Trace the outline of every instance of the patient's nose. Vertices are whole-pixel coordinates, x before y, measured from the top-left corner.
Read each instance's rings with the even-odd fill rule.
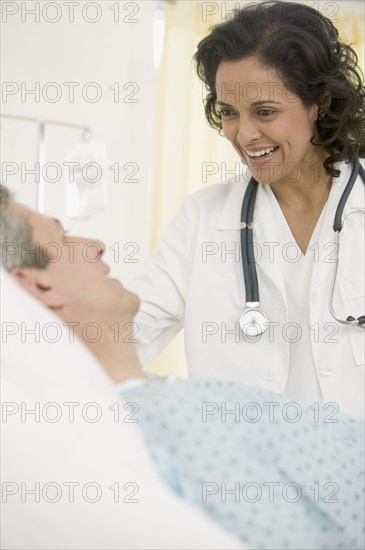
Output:
[[[105,252],[105,249],[106,247],[104,242],[99,240],[95,240],[92,242],[95,242],[99,250],[99,254],[101,258]]]
[[[105,249],[106,247],[104,242],[97,239],[82,239],[84,242],[84,252],[89,258],[87,259],[91,260],[93,257],[93,261],[100,260],[104,253],[105,253]]]
[[[96,246],[97,250],[98,259],[102,259],[101,258],[105,252],[105,243],[102,241],[95,239],[91,241],[95,246]]]

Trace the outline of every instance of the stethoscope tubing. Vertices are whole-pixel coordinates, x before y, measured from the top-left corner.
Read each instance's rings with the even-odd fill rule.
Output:
[[[255,258],[255,254],[253,236],[253,222],[256,196],[258,185],[255,179],[251,177],[244,196],[241,209],[241,229],[240,233],[241,241],[241,249],[242,265],[246,297],[246,306],[252,310],[260,306],[259,288]],[[365,329],[361,320],[363,317],[353,321],[349,317],[346,321],[338,318],[333,309],[333,296],[337,275],[339,252],[339,235],[342,229],[344,220],[342,218],[343,212],[347,201],[359,173],[365,185],[365,171],[359,161],[358,157],[354,156],[352,160],[353,164],[351,174],[348,182],[342,194],[335,213],[333,229],[335,234],[335,241],[337,253],[332,278],[329,300],[329,308],[332,315],[340,323],[359,326]],[[362,211],[361,209],[357,209],[351,212]],[[260,314],[265,315],[260,309]]]
[[[257,183],[252,177],[245,192],[245,193],[241,209],[241,250],[242,264],[246,296],[246,302],[249,303],[255,302],[253,292],[253,279],[257,278],[255,263],[248,251],[253,248],[253,234],[252,225],[254,205],[254,200],[256,196]]]
[[[334,233],[334,239],[336,254],[334,261],[330,290],[328,302],[328,306],[331,314],[336,321],[344,325],[358,326],[360,328],[365,329],[365,325],[361,321],[362,317],[356,319],[352,317],[349,317],[345,320],[337,316],[334,310],[333,305],[334,290],[336,285],[337,276],[339,260],[340,248],[340,231],[338,228]],[[365,214],[364,209],[356,208],[347,213],[342,222],[341,229],[346,218],[352,214],[356,213],[360,213]],[[365,172],[361,176],[365,184]]]
[[[350,177],[345,189],[342,194],[336,210],[333,228],[334,232],[340,232],[342,229],[342,216],[344,209],[346,203],[351,192],[355,182],[359,174],[361,167],[361,176],[365,183],[364,172],[362,167],[360,164],[358,157],[356,156],[353,160],[353,165]]]
[[[252,192],[251,199],[248,209],[248,215],[249,225],[247,229],[247,250],[248,262],[250,274],[252,294],[252,300],[254,303],[259,302],[259,294],[258,279],[257,275],[255,254],[253,236],[254,231],[253,226],[254,208],[256,200],[257,189],[258,187],[256,183]]]

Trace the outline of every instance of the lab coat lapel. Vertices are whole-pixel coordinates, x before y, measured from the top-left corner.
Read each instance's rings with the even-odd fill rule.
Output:
[[[264,185],[260,184],[257,191],[254,219],[254,241],[260,245],[256,253],[260,259],[257,261],[258,269],[258,276],[260,281],[260,269],[275,284],[281,293],[286,305],[286,295],[282,264],[283,259],[282,252],[282,248],[285,243],[280,242],[280,238],[277,234],[272,208],[270,204],[269,197]],[[275,247],[275,243],[279,243],[279,246]]]
[[[274,262],[270,256],[270,248],[269,243],[278,242],[275,233],[275,227],[272,213],[267,195],[264,191],[262,185],[259,185],[256,198],[254,216],[254,241],[256,244],[255,254],[257,258],[257,268],[259,283],[260,286],[260,272],[264,272],[267,277],[275,284],[280,291],[286,304],[284,281],[280,259],[282,253],[275,251]],[[232,186],[231,191],[222,210],[215,229],[219,231],[234,230],[238,232],[237,239],[240,240],[240,224],[241,208],[244,194],[250,179],[246,177],[239,182],[228,184]]]
[[[350,177],[352,168],[352,164],[341,163],[340,167],[341,171],[340,177],[333,180],[331,192],[326,209],[316,243],[311,243],[315,252],[315,247],[318,247],[318,256],[315,261],[313,266],[311,290],[315,292],[322,283],[324,279],[332,275],[334,265],[332,260],[334,256],[335,247],[333,227],[335,212],[342,194]],[[346,203],[343,216],[351,209],[357,207],[356,200],[356,191],[354,188]]]

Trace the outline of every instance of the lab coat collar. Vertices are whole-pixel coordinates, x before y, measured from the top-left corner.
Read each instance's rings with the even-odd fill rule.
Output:
[[[231,187],[228,197],[224,205],[216,225],[216,230],[220,231],[223,230],[240,230],[240,223],[241,209],[243,198],[245,192],[251,176],[248,171],[244,171],[241,178],[237,183],[234,178],[234,177],[229,180],[226,185]]]
[[[249,170],[243,170],[240,182],[235,182],[233,178],[226,184],[232,187],[216,224],[216,230],[220,231],[227,230],[240,230],[240,216],[243,197],[251,176]],[[256,199],[254,216],[255,242],[260,243],[277,241],[275,234],[275,229],[272,219],[272,213],[267,194],[262,185],[259,185]],[[263,254],[258,263],[258,273],[261,268],[265,273],[279,289],[286,303],[286,295],[282,267],[279,262],[270,262],[267,254]],[[340,176],[334,179],[331,192],[336,194],[335,206],[337,205],[351,173],[352,167],[351,163],[342,162],[335,166],[341,170]],[[321,247],[324,243],[333,241],[333,228],[334,210],[325,214],[319,237]],[[322,262],[315,263],[312,274],[312,290],[318,287],[326,276],[330,274],[333,264]],[[351,209],[359,206],[359,191],[352,190],[345,207],[344,213]],[[361,164],[365,162],[360,159]]]
[[[226,185],[232,187],[219,217],[216,226],[217,230],[240,230],[240,216],[243,197],[251,176],[249,170],[245,168],[242,172],[239,182],[235,182],[235,178],[231,178]],[[344,190],[352,169],[352,164],[343,162],[336,165],[341,171],[341,175],[333,180],[333,191]],[[255,219],[256,217],[256,209],[261,209],[264,211],[268,205],[262,206],[262,200],[264,195],[260,185],[259,187],[255,207]],[[357,207],[357,200],[354,193],[351,193],[346,204],[346,210]],[[360,161],[365,166],[364,160],[362,158]],[[331,225],[330,230],[333,230]]]

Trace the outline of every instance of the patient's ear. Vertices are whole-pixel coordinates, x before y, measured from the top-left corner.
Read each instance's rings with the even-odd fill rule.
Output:
[[[64,301],[60,293],[56,290],[46,269],[32,268],[15,268],[10,271],[10,274],[17,282],[21,286],[28,292],[47,307],[51,309],[58,309],[64,305]]]

